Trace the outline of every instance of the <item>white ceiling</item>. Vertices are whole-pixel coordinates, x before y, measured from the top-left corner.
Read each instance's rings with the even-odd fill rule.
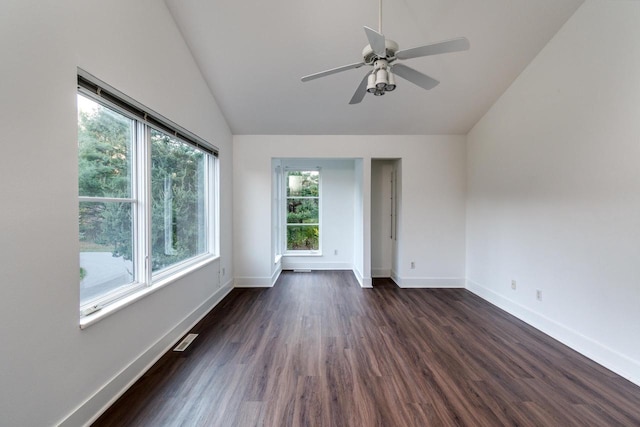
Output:
[[[367,94],[360,105],[348,105],[349,100],[369,67],[351,70],[304,83],[300,81],[301,76],[360,61],[362,48],[368,43],[362,26],[378,27],[378,0],[247,0],[165,0],[234,134],[466,134],[553,36],[584,0],[384,0],[382,32],[404,49],[461,36],[467,37],[472,45],[469,51],[412,59],[402,62],[442,82],[436,88],[426,91],[404,80],[397,79],[397,90],[380,98]]]

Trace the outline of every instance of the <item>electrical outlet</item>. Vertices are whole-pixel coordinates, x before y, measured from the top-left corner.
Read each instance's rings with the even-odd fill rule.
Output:
[[[517,284],[516,286],[516,282],[517,281],[513,280],[511,282],[511,288],[512,290],[516,290]]]
[[[413,269],[415,269],[415,262],[412,261],[410,264],[410,268]]]
[[[224,278],[225,274],[225,269],[223,266],[222,271],[222,275]]]
[[[542,301],[542,291],[540,290],[536,290],[536,298],[538,301]]]

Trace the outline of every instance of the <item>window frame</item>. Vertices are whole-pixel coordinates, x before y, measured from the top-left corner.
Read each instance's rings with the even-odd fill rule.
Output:
[[[282,200],[280,205],[282,206],[281,222],[282,226],[281,241],[282,241],[281,252],[282,256],[322,256],[322,172],[321,167],[297,167],[287,166],[282,168],[282,183],[281,188]],[[288,181],[287,177],[289,172],[318,172],[318,197],[305,196],[299,197],[289,197],[287,194]],[[299,199],[318,199],[318,223],[298,224],[300,223],[288,223],[287,219],[288,207],[288,201],[290,198]],[[289,226],[301,226],[299,225],[308,226],[318,225],[318,250],[291,250],[287,248],[287,240]]]
[[[206,250],[202,253],[162,268],[154,272],[151,263],[152,259],[151,238],[151,230],[152,222],[150,218],[148,220],[149,227],[147,240],[149,259],[149,264],[148,268],[150,275],[148,281],[152,284],[157,281],[164,280],[179,272],[190,265],[210,256],[217,256],[219,249],[217,236],[218,234],[218,211],[217,207],[218,205],[216,196],[218,192],[218,164],[217,157],[204,152],[206,160],[204,183],[204,204],[207,211],[204,217],[205,222],[204,227],[207,233],[205,240]],[[151,163],[152,154],[151,139],[151,130],[167,134],[167,132],[152,125],[148,125],[146,139],[149,163]],[[148,167],[149,180],[148,189],[148,207],[152,204],[151,190],[152,186],[151,177],[152,168],[150,164]],[[180,138],[173,136],[179,141],[194,146]],[[148,209],[149,218],[152,214],[152,209]]]
[[[133,140],[131,144],[131,198],[78,196],[78,203],[87,202],[126,202],[131,204],[132,228],[132,258],[134,269],[133,281],[83,302],[79,301],[80,317],[80,327],[83,328],[103,317],[158,289],[190,272],[219,258],[219,160],[217,148],[165,118],[145,107],[86,72],[78,69],[77,96],[83,96],[121,115],[133,120]],[[204,200],[205,220],[203,230],[206,235],[204,252],[174,263],[155,272],[152,271],[151,247],[152,207],[151,133],[152,129],[165,134],[205,154]]]

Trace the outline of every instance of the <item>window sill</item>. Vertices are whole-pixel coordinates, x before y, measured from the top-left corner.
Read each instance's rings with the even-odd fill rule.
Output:
[[[110,304],[96,312],[88,315],[81,318],[79,324],[80,329],[85,329],[101,320],[147,296],[199,269],[219,259],[219,256],[209,255],[201,259],[196,260],[191,264],[172,274],[159,280],[151,285],[124,297],[121,299]]]
[[[286,257],[320,257],[324,255],[320,252],[302,252],[298,253],[290,252],[289,253],[285,253],[281,256]]]

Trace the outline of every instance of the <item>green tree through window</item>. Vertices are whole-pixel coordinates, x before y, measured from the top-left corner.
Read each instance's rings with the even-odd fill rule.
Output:
[[[205,200],[205,157],[204,153],[162,132],[151,130],[152,216],[152,271],[156,271],[206,251],[205,229],[206,223],[204,204]]]
[[[149,285],[152,275],[198,256],[212,252],[209,243],[213,223],[210,192],[215,161],[212,155],[175,137],[128,116],[126,111],[104,105],[91,98],[78,94],[78,167],[80,266],[80,286],[81,306],[92,307],[96,301],[124,292],[124,288]]]
[[[133,218],[132,214],[133,198],[132,177],[133,153],[135,134],[135,121],[82,96],[78,96],[78,188],[80,199],[79,210],[80,272],[80,290],[81,304],[134,282],[135,271],[133,260]]]
[[[318,170],[313,171],[288,171],[286,175],[287,217],[286,231],[287,235],[287,251],[319,251],[320,226],[319,221],[319,180],[320,174]]]

